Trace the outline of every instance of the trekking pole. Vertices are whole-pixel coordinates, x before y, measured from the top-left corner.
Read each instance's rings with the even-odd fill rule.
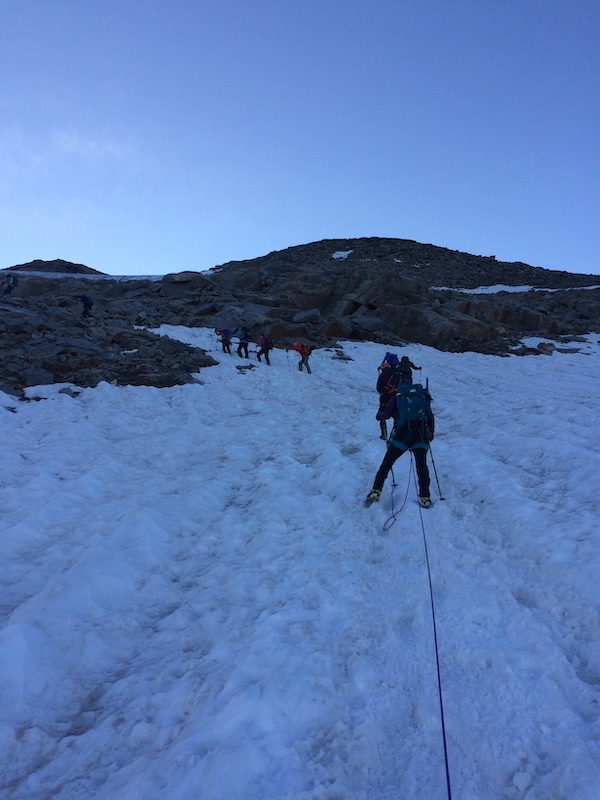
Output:
[[[439,496],[439,500],[446,500],[442,493],[439,480],[432,449],[429,443],[429,450],[436,480]]]

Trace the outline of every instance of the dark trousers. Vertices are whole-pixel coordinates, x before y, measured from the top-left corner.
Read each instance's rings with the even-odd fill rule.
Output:
[[[231,354],[231,345],[229,340],[227,339],[223,339],[221,340],[223,352],[229,354]]]
[[[379,400],[379,404],[378,415],[386,407],[390,399],[391,395],[387,394],[380,394]],[[387,425],[385,419],[379,420],[381,438],[387,440]]]
[[[249,358],[248,349],[248,343],[246,342],[240,342],[237,351],[238,356],[242,357]]]
[[[429,497],[430,493],[430,479],[429,472],[426,461],[427,457],[428,446],[425,447],[420,432],[409,432],[408,439],[415,439],[411,444],[404,444],[400,447],[390,444],[377,473],[373,485],[373,489],[381,490],[388,475],[395,462],[408,450],[414,455],[419,487],[419,495],[422,497]]]
[[[299,370],[302,371],[303,367],[304,366],[309,374],[311,374],[311,369],[308,360],[308,356],[301,356],[301,358],[298,365]]]
[[[257,360],[261,362],[261,356],[264,355],[267,365],[270,365],[269,354],[269,349],[265,348],[262,348],[258,351],[257,356]]]

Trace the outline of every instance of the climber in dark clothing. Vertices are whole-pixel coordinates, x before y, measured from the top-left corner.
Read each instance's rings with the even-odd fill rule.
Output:
[[[220,327],[215,330],[215,333],[220,340],[222,345],[222,349],[224,353],[231,354],[230,331],[226,328]]]
[[[379,373],[376,385],[376,389],[379,394],[379,407],[376,417],[379,421],[381,435],[380,439],[387,440],[387,428],[385,420],[379,417],[380,412],[385,408],[391,396],[395,394],[400,380],[399,363],[398,358],[395,354],[387,352],[382,364],[378,367]]]
[[[407,356],[403,356],[400,360],[399,369],[399,374],[400,378],[399,383],[406,384],[412,384],[412,369],[420,370],[421,368],[413,364]]]
[[[92,309],[94,302],[92,298],[87,295],[81,295],[79,298],[83,306],[82,315],[84,318],[92,316]]]
[[[384,409],[376,415],[382,420],[394,418],[395,424],[388,448],[374,479],[373,487],[366,500],[367,505],[378,501],[386,478],[397,459],[406,451],[410,451],[414,456],[419,486],[419,500],[422,507],[427,508],[431,505],[430,494],[430,477],[426,461],[430,443],[434,437],[434,418],[430,405],[430,395],[421,385],[399,385],[398,394],[391,397]]]
[[[237,353],[239,357],[249,358],[249,354],[248,350],[250,339],[250,334],[246,327],[242,327],[233,334],[232,333],[232,338],[238,337],[239,341],[239,344],[237,349]]]
[[[267,365],[270,365],[269,354],[273,348],[273,344],[271,339],[265,335],[261,334],[259,345],[259,350],[257,353],[257,359],[260,363],[263,354]]]
[[[12,275],[8,275],[1,284],[5,287],[3,294],[6,295],[10,295],[16,286],[18,282],[16,278]]]

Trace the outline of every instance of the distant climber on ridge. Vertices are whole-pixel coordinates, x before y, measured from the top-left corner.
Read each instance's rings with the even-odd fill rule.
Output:
[[[2,283],[5,288],[3,294],[6,295],[10,295],[18,283],[18,279],[14,275],[8,274]]]
[[[92,298],[87,295],[83,294],[79,296],[79,298],[82,304],[82,318],[92,317],[92,309],[94,302]]]

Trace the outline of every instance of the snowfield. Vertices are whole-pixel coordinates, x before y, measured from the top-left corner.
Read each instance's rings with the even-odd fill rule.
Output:
[[[53,386],[28,390],[40,402],[18,403],[0,394],[4,438],[1,469],[0,796],[6,800],[442,800],[448,796],[447,774],[454,800],[599,800],[600,785],[600,343],[596,334],[569,351],[524,358],[444,353],[418,345],[394,350],[419,364],[429,379],[437,428],[433,450],[443,501],[432,471],[432,509],[419,509],[409,455],[399,460],[377,506],[362,506],[385,449],[378,437],[376,380],[385,345],[343,342],[344,361],[334,350],[319,350],[311,357],[312,375],[298,372],[296,354],[274,350],[271,365],[240,373],[241,358],[221,355],[212,330],[164,327],[161,332],[211,350],[221,365],[201,371],[200,384],[169,388],[100,386],[70,397]],[[425,542],[431,570],[447,748],[445,759]]]

